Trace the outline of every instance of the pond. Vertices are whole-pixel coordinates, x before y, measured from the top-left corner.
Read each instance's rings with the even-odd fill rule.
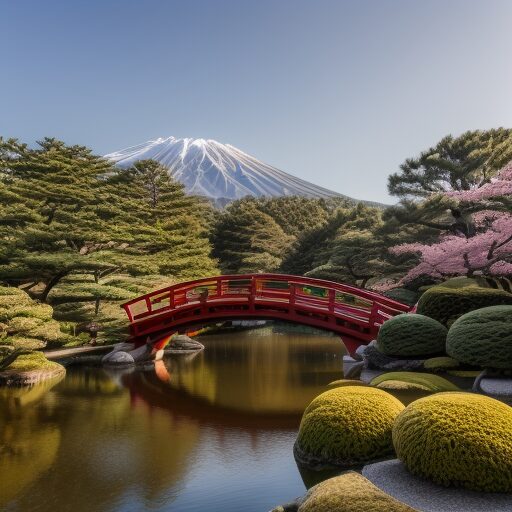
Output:
[[[202,337],[206,349],[200,354],[173,356],[142,371],[122,372],[90,367],[69,368],[64,380],[34,387],[29,390],[0,389],[0,509],[10,512],[102,511],[137,512],[142,510],[189,512],[217,511],[228,512],[263,512],[303,494],[313,476],[297,469],[292,451],[302,412],[313,397],[324,391],[327,383],[342,377],[343,346],[338,337],[289,332],[279,333],[267,327],[250,331]]]

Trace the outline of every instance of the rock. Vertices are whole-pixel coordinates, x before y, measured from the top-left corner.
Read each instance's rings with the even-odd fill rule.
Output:
[[[135,347],[134,343],[126,342],[122,342],[114,345],[113,346],[112,352],[116,352],[121,351],[128,352],[133,351]]]
[[[153,359],[154,355],[153,350],[151,345],[145,344],[135,349],[130,351],[129,353],[133,358],[135,362],[140,362],[149,361]]]
[[[484,493],[458,488],[446,488],[411,474],[402,462],[395,460],[380,462],[367,465],[363,468],[362,475],[383,491],[404,503],[424,512],[509,512],[512,508],[512,495],[501,493]]]
[[[401,359],[383,354],[374,346],[368,345],[363,355],[365,366],[365,368],[372,370],[419,370],[423,369],[425,359]]]
[[[102,363],[110,365],[130,365],[135,363],[135,360],[132,355],[126,352],[122,351],[116,351],[110,353],[106,355],[102,358]]]
[[[488,377],[484,376],[478,383],[478,391],[487,395],[505,402],[512,405],[512,379],[503,377]]]
[[[354,359],[361,361],[364,359],[364,354],[367,347],[366,345],[360,345],[356,350],[354,353]]]
[[[203,344],[185,335],[174,335],[165,350],[165,353],[184,353],[203,350],[205,348]]]

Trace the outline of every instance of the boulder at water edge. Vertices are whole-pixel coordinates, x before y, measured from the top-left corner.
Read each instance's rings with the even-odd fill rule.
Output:
[[[130,365],[136,363],[132,355],[126,352],[122,351],[116,351],[105,355],[102,359],[102,364],[115,365]]]

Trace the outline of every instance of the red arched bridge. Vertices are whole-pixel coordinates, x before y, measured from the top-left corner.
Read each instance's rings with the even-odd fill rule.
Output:
[[[374,292],[343,284],[304,277],[278,274],[247,274],[218,276],[173,285],[144,295],[123,304],[131,324],[132,337],[141,345],[149,338],[156,341],[172,332],[186,331],[215,321],[239,319],[278,319],[328,330],[340,334],[350,352],[358,346],[374,339],[382,323],[394,315],[409,311],[410,307]]]

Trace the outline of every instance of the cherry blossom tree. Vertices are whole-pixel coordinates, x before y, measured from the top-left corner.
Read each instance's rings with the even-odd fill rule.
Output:
[[[502,198],[509,199],[512,194],[512,162],[511,162],[501,170],[495,178],[493,178],[487,183],[479,188],[475,188],[471,190],[463,191],[455,191],[447,192],[446,195],[457,199],[463,202],[478,202],[496,198]]]
[[[417,254],[421,257],[419,264],[410,270],[402,280],[400,284],[404,284],[422,276],[426,276],[439,279],[457,276],[466,276],[470,277],[478,273],[495,276],[512,276],[512,214],[504,212],[483,211],[474,215],[475,224],[479,232],[475,235],[468,238],[462,235],[442,235],[437,243],[431,244],[424,244],[416,243],[399,245],[389,250],[395,255],[410,254]]]
[[[430,244],[422,243],[409,243],[393,247],[389,250],[393,255],[415,254],[419,256],[419,263],[406,274],[395,286],[400,286],[424,276],[437,280],[458,276],[471,276],[478,274],[500,277],[512,276],[512,161],[500,171],[497,176],[481,187],[470,190],[445,192],[445,195],[455,199],[466,209],[476,211],[470,216],[474,228],[470,232],[458,231],[442,234],[436,242]]]

